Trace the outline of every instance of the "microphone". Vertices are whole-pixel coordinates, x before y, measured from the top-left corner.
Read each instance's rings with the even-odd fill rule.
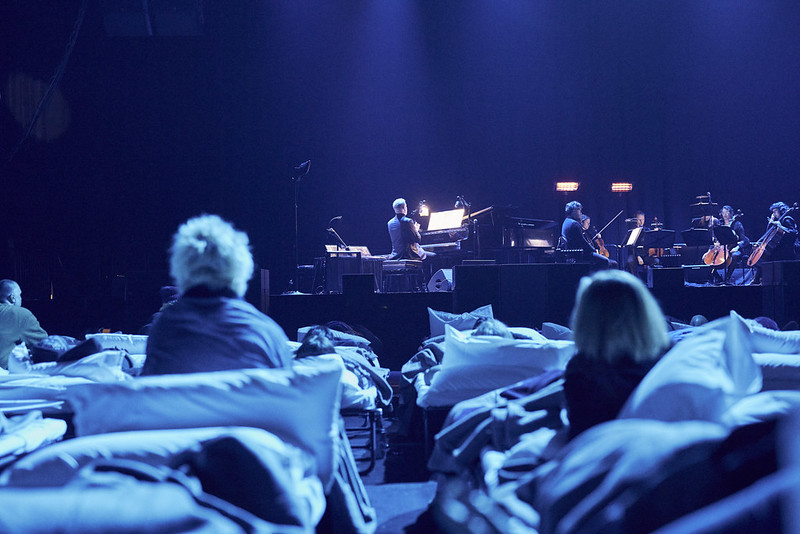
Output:
[[[301,178],[309,173],[310,169],[311,159],[301,163],[293,167],[293,177],[299,180]]]

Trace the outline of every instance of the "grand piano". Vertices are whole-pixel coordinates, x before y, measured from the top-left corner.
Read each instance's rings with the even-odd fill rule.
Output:
[[[466,259],[494,260],[500,263],[531,263],[541,261],[554,250],[560,228],[555,221],[513,216],[514,208],[505,206],[492,206],[461,217],[461,226],[421,231],[423,249],[448,257],[452,257],[452,266]]]

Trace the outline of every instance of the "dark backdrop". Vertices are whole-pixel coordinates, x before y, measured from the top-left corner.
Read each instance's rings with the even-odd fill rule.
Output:
[[[491,205],[512,205],[520,216],[560,220],[565,200],[578,199],[599,225],[619,211],[640,208],[677,231],[687,227],[694,198],[710,190],[715,201],[742,209],[751,239],[762,234],[770,202],[798,200],[797,176],[800,169],[800,3],[793,0],[734,2],[719,0],[608,1],[456,0],[321,1],[315,0],[151,0],[151,6],[173,16],[155,25],[156,36],[119,36],[142,22],[136,0],[89,0],[86,17],[50,109],[33,135],[14,153],[35,100],[25,97],[46,87],[62,57],[82,1],[6,0],[0,8],[3,23],[0,74],[0,153],[2,157],[2,275],[23,279],[26,297],[71,303],[78,315],[106,297],[128,298],[135,276],[166,284],[166,248],[180,221],[203,212],[218,213],[249,233],[257,264],[272,271],[272,292],[284,291],[293,268],[294,218],[291,166],[311,158],[311,173],[297,185],[300,264],[319,256],[329,219],[344,216],[335,226],[345,240],[385,254],[391,248],[385,229],[394,197],[429,201],[435,209],[450,209],[457,194],[465,196],[476,210]],[[553,191],[557,179],[579,180],[582,188],[569,198]],[[634,182],[634,192],[622,197],[608,191],[612,179]],[[200,36],[174,36],[201,13]],[[606,234],[607,242],[619,242],[623,226],[614,224]],[[123,27],[108,27],[111,14]]]

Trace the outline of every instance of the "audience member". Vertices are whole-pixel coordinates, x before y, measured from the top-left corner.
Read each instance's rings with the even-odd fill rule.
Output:
[[[694,327],[703,325],[704,324],[708,323],[708,320],[704,315],[698,314],[692,317],[690,321],[690,326],[694,326]]]
[[[30,347],[47,337],[47,333],[40,325],[34,314],[27,309],[22,307],[22,292],[18,283],[12,280],[5,279],[0,281],[0,367],[7,369],[9,355],[16,344],[24,343]]]
[[[571,437],[595,425],[615,418],[630,395],[645,375],[670,346],[665,318],[655,300],[641,281],[633,275],[621,270],[605,270],[584,278],[580,282],[572,315],[572,324],[576,353],[566,366],[564,390]]]
[[[203,215],[189,220],[180,227],[174,237],[170,253],[170,270],[181,296],[174,304],[166,308],[151,328],[146,349],[147,357],[142,375],[196,372],[259,367],[286,367],[291,360],[287,337],[276,323],[243,299],[248,281],[252,275],[254,266],[247,235],[216,215]]]
[[[295,351],[295,358],[299,359],[311,356],[316,356],[326,354],[331,354],[335,353],[334,339],[329,328],[317,324],[309,330],[301,343],[301,346]]]
[[[158,311],[152,315],[149,322],[140,329],[140,334],[149,334],[153,324],[165,309],[174,304],[178,299],[180,295],[176,286],[163,286],[159,291],[159,295],[162,303]]]
[[[514,338],[513,334],[506,324],[499,320],[491,318],[492,319],[485,319],[480,322],[476,328],[473,334],[477,336],[484,335],[499,336],[499,337],[512,339]]]
[[[777,322],[770,318],[765,316],[760,316],[752,319],[757,323],[763,327],[773,330],[780,330]]]

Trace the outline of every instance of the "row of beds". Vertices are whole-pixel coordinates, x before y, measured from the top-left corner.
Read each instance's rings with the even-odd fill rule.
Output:
[[[493,316],[489,306],[458,316],[430,310],[431,335],[401,371],[424,415],[428,467],[439,487],[431,511],[441,530],[451,532],[720,532],[740,529],[777,531],[792,523],[799,451],[792,434],[800,398],[800,332],[773,332],[735,314],[697,328],[677,324],[671,333],[676,343],[644,379],[616,420],[601,424],[570,440],[563,405],[563,370],[575,349],[568,328],[545,323],[540,330],[512,328],[516,339],[472,335],[475,321]],[[367,340],[337,332],[337,354],[298,360],[292,369],[260,369],[139,377],[146,338],[112,333],[95,336],[103,350],[75,361],[52,366],[46,371],[0,375],[0,423],[0,532],[311,532],[374,532],[377,522],[360,477],[374,466],[381,406],[388,405],[392,392]],[[348,427],[344,422],[361,419],[363,424]]]
[[[336,331],[336,353],[297,360],[289,369],[253,369],[138,377],[145,359],[146,336],[102,334],[87,337],[99,351],[74,361],[56,363],[25,370],[14,369],[0,376],[0,501],[0,532],[375,532],[377,521],[361,479],[375,464],[381,410],[392,398],[387,369],[381,368],[367,340]],[[289,342],[294,351],[300,344]],[[300,340],[308,329],[300,329]]]
[[[439,486],[430,511],[443,532],[629,533],[634,532],[796,532],[800,527],[800,441],[800,332],[775,332],[733,313],[698,328],[672,322],[670,334],[674,344],[637,387],[616,419],[590,428],[570,440],[563,393],[563,371],[574,350],[570,329],[545,322],[540,330],[511,327],[515,339],[472,335],[471,325],[492,315],[490,306],[458,316],[429,310],[432,335],[403,367],[403,377],[416,393],[416,404],[422,409],[429,448],[428,468]]]

